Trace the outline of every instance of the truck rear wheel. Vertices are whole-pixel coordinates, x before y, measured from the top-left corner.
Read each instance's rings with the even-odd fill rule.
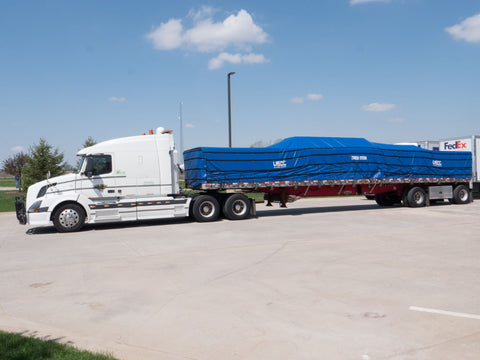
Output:
[[[192,209],[193,218],[199,222],[209,222],[217,220],[219,216],[220,212],[220,206],[217,200],[213,196],[207,195],[200,195],[193,200]]]
[[[53,222],[56,229],[60,232],[74,232],[79,230],[83,227],[85,220],[85,214],[84,210],[80,205],[71,203],[63,205],[56,210],[53,216]]]
[[[247,196],[240,194],[233,194],[228,197],[225,202],[223,208],[223,212],[226,218],[233,220],[241,220],[246,218],[249,216],[251,208],[251,203]]]
[[[471,194],[467,186],[463,185],[459,185],[454,189],[453,194],[453,203],[456,204],[466,204],[471,202]]]
[[[424,207],[426,204],[426,192],[420,187],[412,187],[408,192],[406,198],[407,203],[409,207]]]

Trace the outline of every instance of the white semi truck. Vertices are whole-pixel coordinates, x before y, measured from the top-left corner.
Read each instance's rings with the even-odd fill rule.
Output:
[[[221,214],[231,220],[241,220],[255,214],[255,201],[236,191],[264,193],[268,202],[279,201],[284,207],[289,197],[338,196],[373,194],[379,205],[386,206],[401,204],[412,207],[427,206],[430,200],[449,199],[458,204],[466,204],[471,201],[470,184],[471,157],[469,153],[445,153],[415,148],[371,143],[365,139],[345,138],[288,138],[281,143],[260,149],[195,148],[185,152],[186,184],[199,193],[181,193],[179,186],[179,166],[172,132],[159,127],[155,133],[109,140],[81,150],[77,154],[82,158],[77,172],[41,181],[28,187],[26,198],[16,198],[16,212],[19,223],[40,226],[53,224],[60,233],[78,231],[84,224],[184,217],[190,216],[199,222],[215,221]]]

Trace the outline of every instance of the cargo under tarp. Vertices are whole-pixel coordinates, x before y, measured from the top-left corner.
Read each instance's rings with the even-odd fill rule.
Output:
[[[472,158],[470,152],[451,152],[433,151],[406,145],[392,145],[373,143],[361,138],[294,137],[293,137],[284,140],[274,145],[262,148],[231,148],[199,147],[184,152],[185,174],[186,185],[191,188],[201,188],[203,184],[259,183],[281,181],[290,181],[357,180],[441,178],[465,179],[472,177]]]

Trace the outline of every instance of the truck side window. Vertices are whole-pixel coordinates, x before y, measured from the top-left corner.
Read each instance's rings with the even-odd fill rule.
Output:
[[[112,160],[110,155],[95,155],[91,158],[93,158],[93,175],[98,175],[107,174],[111,172],[112,170]]]

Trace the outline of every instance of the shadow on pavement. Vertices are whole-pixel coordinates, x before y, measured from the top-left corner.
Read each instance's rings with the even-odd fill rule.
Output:
[[[365,200],[365,204],[357,205],[333,206],[310,207],[304,208],[273,208],[279,204],[275,204],[274,207],[267,210],[257,210],[257,218],[276,216],[295,216],[307,214],[336,213],[334,212],[350,212],[370,210],[379,210],[386,211],[403,207],[402,205],[380,207],[374,201]],[[184,218],[160,219],[122,222],[118,222],[99,224],[86,224],[79,232],[98,231],[114,229],[140,228],[154,226],[168,225],[195,222],[188,217]],[[30,235],[38,235],[58,233],[54,226],[46,226],[28,229],[26,233]],[[433,206],[448,206],[449,202],[441,202],[430,205]]]

